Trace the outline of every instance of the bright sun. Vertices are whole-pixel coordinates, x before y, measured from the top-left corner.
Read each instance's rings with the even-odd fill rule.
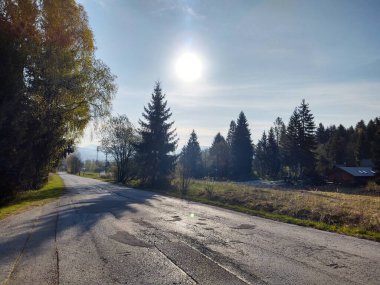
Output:
[[[196,54],[188,52],[183,54],[178,58],[176,62],[176,67],[175,65],[177,75],[181,80],[188,81],[194,81],[200,78],[202,74],[202,63],[200,59]]]

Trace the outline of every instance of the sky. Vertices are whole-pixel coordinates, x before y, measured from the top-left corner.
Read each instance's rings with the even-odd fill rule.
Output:
[[[278,115],[287,123],[294,109],[304,98],[309,105],[317,124],[321,122],[327,126],[333,124],[354,125],[361,119],[367,122],[380,114],[380,1],[321,0],[309,1],[277,0],[207,0],[80,0],[88,15],[90,25],[93,31],[97,48],[96,55],[108,65],[117,77],[118,91],[114,100],[112,114],[125,114],[137,128],[144,107],[150,101],[155,82],[159,80],[173,114],[172,118],[179,138],[179,149],[185,144],[192,130],[196,130],[201,146],[210,146],[215,135],[219,132],[225,136],[231,120],[236,120],[242,110],[248,119],[254,144],[260,138],[264,130],[268,130]],[[201,64],[200,77],[188,82],[178,75],[177,64],[180,56],[187,53],[195,55]],[[83,146],[98,143],[90,125],[79,145]]]

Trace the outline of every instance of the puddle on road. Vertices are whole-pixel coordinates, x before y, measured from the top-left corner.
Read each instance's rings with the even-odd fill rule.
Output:
[[[165,220],[167,221],[176,222],[177,221],[181,221],[182,219],[178,216],[172,216],[172,219],[170,220]]]
[[[133,246],[142,247],[147,247],[145,248],[152,247],[151,245],[140,240],[135,237],[127,232],[123,231],[118,231],[116,234],[109,236],[110,238],[119,242],[122,243]]]
[[[347,267],[344,265],[340,265],[336,263],[330,263],[332,264],[328,264],[326,265],[335,269],[343,268]]]
[[[236,227],[232,227],[232,229],[255,229],[256,226],[254,225],[246,224],[242,224]]]

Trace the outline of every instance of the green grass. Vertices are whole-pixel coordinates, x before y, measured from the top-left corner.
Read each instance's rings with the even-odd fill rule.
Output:
[[[56,199],[63,194],[64,186],[63,181],[58,174],[50,174],[48,183],[43,187],[41,189],[37,190],[28,191],[17,194],[15,198],[5,205],[0,208],[0,220],[5,218],[10,215],[24,211],[32,207],[40,206],[48,203]]]
[[[107,182],[113,183],[114,181],[114,179],[109,177],[102,177],[99,173],[93,172],[81,172],[79,176],[89,178],[95,179]]]

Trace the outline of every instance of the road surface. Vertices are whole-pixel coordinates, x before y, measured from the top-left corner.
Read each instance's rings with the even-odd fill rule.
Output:
[[[268,220],[214,207],[162,196],[152,192],[130,189],[91,179],[65,174],[61,174],[67,188],[66,194],[56,202],[10,217],[0,222],[0,283],[5,284],[380,284],[380,248],[379,243]]]

